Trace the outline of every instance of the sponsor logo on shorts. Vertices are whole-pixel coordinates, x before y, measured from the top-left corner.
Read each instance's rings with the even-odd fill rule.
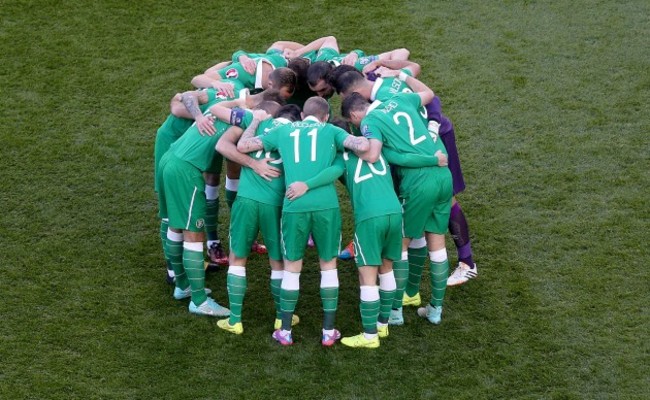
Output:
[[[226,77],[231,79],[235,79],[238,77],[238,73],[237,69],[233,68],[231,68],[226,71]]]
[[[200,218],[202,219],[198,219],[195,224],[196,226],[196,228],[201,229],[204,227],[205,223],[204,219]]]

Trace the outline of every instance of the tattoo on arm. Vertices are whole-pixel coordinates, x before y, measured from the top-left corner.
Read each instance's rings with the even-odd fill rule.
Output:
[[[198,101],[196,97],[191,94],[183,93],[181,99],[181,101],[186,108],[192,115],[195,119],[202,114],[201,110],[199,108]]]
[[[360,137],[349,135],[343,142],[343,146],[355,152],[360,152],[367,151],[369,147],[368,139],[364,137]]]
[[[238,142],[237,147],[238,151],[243,153],[247,153],[263,149],[263,144],[261,138],[256,136],[255,135],[260,122],[259,120],[254,119],[250,125],[246,129],[243,133]]]

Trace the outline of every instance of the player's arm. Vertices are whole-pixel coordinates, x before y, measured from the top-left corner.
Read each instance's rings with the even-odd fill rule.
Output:
[[[221,102],[220,101],[219,105],[225,108],[229,108],[230,109],[238,107],[241,108],[246,108],[247,104],[246,103],[246,98],[242,97],[240,97],[235,99]]]
[[[235,108],[238,107],[236,104],[224,104],[227,103],[232,103],[230,102],[221,102],[210,107],[209,111],[213,116],[215,118],[222,121],[235,126],[240,126],[240,124],[243,119],[245,112],[242,108]],[[232,105],[232,107],[228,106]]]
[[[437,166],[447,166],[447,157],[443,152],[439,150],[433,155],[423,155],[398,152],[389,148],[383,148],[382,153],[389,164],[397,165],[401,167],[412,168],[417,168]]]
[[[395,75],[399,74],[399,70],[405,70],[409,71],[412,76],[417,77],[421,71],[421,68],[419,64],[412,61],[406,60],[385,60],[380,59],[373,61],[365,66],[361,72],[366,73],[373,71],[379,67],[383,67],[391,70],[398,71]],[[388,75],[382,74],[380,76],[386,76]]]
[[[420,96],[421,105],[425,105],[430,103],[434,99],[435,95],[432,89],[430,89],[427,85],[415,78],[403,72],[401,72],[398,77],[398,78],[406,83],[414,92]]]
[[[250,74],[254,74],[257,68],[257,64],[253,58],[260,55],[258,54],[253,55],[242,50],[239,50],[232,54],[232,62],[239,62],[243,66],[244,70]]]
[[[370,163],[373,163],[377,161],[382,152],[383,143],[377,139],[372,138],[368,140],[369,144],[369,148],[365,151],[354,151],[361,159]]]
[[[408,60],[409,56],[410,56],[410,52],[408,49],[404,48],[399,48],[386,52],[382,53],[378,55],[379,59],[386,60]]]
[[[232,64],[232,62],[230,61],[223,61],[218,63],[207,69],[204,73],[207,74],[211,76],[218,73],[216,72]]]
[[[206,91],[202,90],[195,90],[193,91],[186,91],[173,97],[170,106],[172,114],[177,117],[189,119],[196,119],[197,115],[202,114],[198,105],[208,103],[208,95]]]
[[[366,55],[365,54],[362,50],[356,49],[349,53],[341,60],[341,64],[346,65],[354,66],[360,57],[364,57]]]
[[[343,146],[348,149],[355,152],[364,152],[369,150],[369,141],[365,137],[355,136],[348,134],[346,138],[343,142]]]
[[[327,36],[315,40],[305,46],[295,50],[288,56],[294,57],[298,57],[303,55],[311,51],[317,51],[323,48],[330,48],[336,50],[338,53],[339,49],[338,44],[336,38],[333,36]]]
[[[286,195],[289,200],[294,200],[300,197],[310,190],[332,183],[344,173],[345,165],[341,153],[338,152],[333,164],[319,172],[317,175],[304,182],[297,181],[289,185],[286,192]]]
[[[197,88],[213,88],[217,90],[222,91],[229,97],[234,97],[234,85],[229,82],[223,82],[220,75],[217,73],[212,74],[201,74],[194,77],[191,82],[192,85]]]
[[[240,127],[232,126],[226,130],[222,136],[218,141],[215,148],[217,151],[228,159],[246,167],[250,168],[264,179],[269,181],[281,174],[280,170],[268,164],[270,162],[275,160],[268,158],[258,160],[246,154],[243,154],[238,151],[236,143],[244,132]]]
[[[205,104],[208,100],[208,94],[204,91],[188,91],[174,97],[171,102],[171,111],[173,115],[181,118],[194,119],[201,134],[211,136],[215,134],[216,130],[214,126],[212,117],[204,115],[199,108],[199,104]]]
[[[247,153],[264,149],[264,145],[262,141],[261,137],[255,135],[260,122],[270,117],[271,116],[262,110],[255,110],[253,113],[253,120],[243,133],[237,144],[237,150],[242,153]]]
[[[343,151],[344,148],[351,150],[355,152],[366,152],[369,148],[369,144],[368,139],[362,136],[355,136],[348,133],[344,130],[338,127],[332,127],[335,131],[335,140],[338,147],[336,148],[340,151]]]
[[[271,52],[272,51],[277,51],[284,54],[285,50],[293,51],[301,48],[305,46],[304,45],[300,43],[291,41],[276,41],[267,49],[267,53]]]

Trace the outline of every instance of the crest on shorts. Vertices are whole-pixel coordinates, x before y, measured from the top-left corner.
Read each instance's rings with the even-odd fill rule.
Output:
[[[233,68],[231,68],[226,71],[226,77],[231,79],[235,79],[238,77],[238,73],[237,69]]]
[[[195,224],[196,226],[196,228],[201,229],[204,227],[205,223],[204,219],[202,218],[200,219],[198,219]]]

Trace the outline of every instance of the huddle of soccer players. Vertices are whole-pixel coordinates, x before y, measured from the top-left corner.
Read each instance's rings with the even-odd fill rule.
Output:
[[[377,348],[388,333],[388,325],[404,325],[402,305],[420,305],[420,276],[429,254],[432,299],[416,313],[434,324],[440,324],[445,287],[461,284],[477,276],[465,217],[453,196],[465,188],[456,151],[453,124],[442,114],[439,100],[430,88],[415,78],[421,67],[408,60],[409,52],[403,48],[367,57],[361,49],[341,55],[335,37],[327,36],[305,45],[286,41],[276,42],[263,54],[235,52],[231,61],[219,63],[191,81],[199,89],[174,96],[169,117],[157,132],[155,150],[155,186],[158,196],[161,221],[160,235],[176,300],[190,298],[189,312],[227,318],[217,321],[218,327],[234,334],[243,334],[242,311],[247,284],[246,263],[251,251],[267,250],[271,269],[270,286],[276,309],[273,338],[284,346],[293,344],[292,327],[300,321],[294,313],[299,296],[302,261],[309,236],[313,238],[318,253],[321,272],[320,292],[323,309],[322,345],[331,347],[338,340],[350,347]],[[343,338],[335,326],[339,284],[336,266],[341,242],[341,220],[335,181],[340,178],[350,193],[355,225],[353,252],[359,273],[362,334]],[[219,179],[224,156],[227,160],[226,199],[231,208],[227,287],[230,310],[214,301],[205,285],[204,246],[206,235],[211,266],[227,260],[217,234]],[[444,239],[449,229],[458,250],[459,265],[450,277]],[[335,92],[342,97],[341,118],[333,118],[328,100]],[[266,249],[254,242],[261,231]]]

